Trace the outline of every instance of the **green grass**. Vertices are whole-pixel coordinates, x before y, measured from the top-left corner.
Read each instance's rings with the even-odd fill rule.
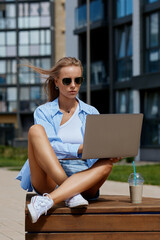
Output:
[[[16,148],[5,146],[0,146],[0,167],[7,167],[7,168],[19,170],[23,165],[27,158],[27,149],[23,148]]]
[[[27,149],[21,148],[17,148],[2,146],[0,146],[0,167],[4,167],[8,168],[12,170],[20,170],[27,158]],[[159,185],[160,187],[160,180],[159,176],[160,170],[160,164],[152,164],[154,165],[150,165],[136,166],[136,172],[137,172],[141,173],[144,178],[144,184]],[[108,179],[111,180],[123,182],[128,182],[128,178],[131,172],[132,174],[133,170],[133,166],[129,164],[122,165],[114,164],[113,167],[112,171]]]
[[[150,165],[136,166],[136,172],[141,173],[144,179],[144,184],[156,185],[160,185],[160,180],[159,176],[160,170],[160,164],[152,164],[154,165]],[[123,182],[128,182],[128,178],[129,176],[133,171],[133,167],[130,165],[114,165],[111,173],[108,179],[109,180],[111,180]]]

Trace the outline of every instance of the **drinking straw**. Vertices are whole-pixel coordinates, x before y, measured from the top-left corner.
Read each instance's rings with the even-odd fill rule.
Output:
[[[136,176],[135,166],[135,162],[133,160],[133,165],[134,175],[135,183],[135,187],[137,185]]]

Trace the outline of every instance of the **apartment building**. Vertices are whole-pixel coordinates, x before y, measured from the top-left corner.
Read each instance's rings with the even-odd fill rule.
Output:
[[[90,0],[90,22],[91,78],[91,104],[98,108],[101,113],[144,113],[144,118],[141,142],[140,155],[139,159],[144,160],[149,160],[160,161],[160,71],[160,0]],[[86,66],[86,56],[87,48],[86,44],[87,4],[87,0],[78,0],[78,6],[75,10],[75,27],[74,32],[78,37],[78,52],[79,57],[82,61],[84,66]],[[81,89],[80,97],[86,102],[86,86],[84,85]]]
[[[30,63],[36,66],[48,69],[52,66],[57,59],[65,55],[65,0],[59,0],[53,1],[45,0],[1,0],[0,3],[0,129],[1,133],[0,138],[0,144],[12,144],[14,138],[22,143],[22,140],[27,140],[27,133],[29,128],[33,123],[33,112],[37,106],[46,101],[46,95],[43,88],[44,79],[30,69],[19,65],[25,63]]]

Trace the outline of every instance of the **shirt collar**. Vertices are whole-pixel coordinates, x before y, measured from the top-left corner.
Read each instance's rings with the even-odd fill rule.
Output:
[[[56,99],[51,102],[51,105],[52,117],[56,115],[57,113],[62,114],[60,111],[59,107],[58,98],[58,96]],[[77,99],[79,103],[79,110],[80,112],[83,111],[87,113],[88,114],[90,113],[89,109],[89,105],[85,103],[82,101],[77,97]]]

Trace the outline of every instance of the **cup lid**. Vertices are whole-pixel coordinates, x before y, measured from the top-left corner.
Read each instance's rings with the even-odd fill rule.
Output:
[[[136,180],[138,184],[143,184],[144,180],[141,174],[139,173],[137,173],[134,175],[134,173],[131,173],[128,179],[129,184],[130,183],[134,183],[133,182],[135,183],[135,175],[136,175]]]

